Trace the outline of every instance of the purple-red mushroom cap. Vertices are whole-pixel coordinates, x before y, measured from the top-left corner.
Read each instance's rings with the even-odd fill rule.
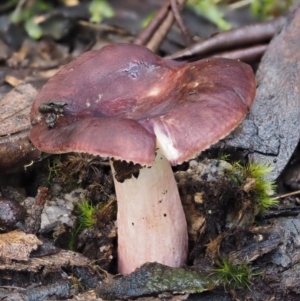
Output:
[[[158,57],[145,47],[128,44],[113,44],[83,54],[65,66],[52,78],[44,86],[33,103],[31,114],[32,127],[29,138],[37,148],[48,153],[82,152],[151,166],[155,158],[155,152],[157,145],[172,165],[179,164],[192,158],[230,133],[243,119],[251,107],[255,94],[255,80],[251,67],[241,62],[225,59],[206,59],[191,63],[179,62]],[[57,103],[60,109],[56,108]]]

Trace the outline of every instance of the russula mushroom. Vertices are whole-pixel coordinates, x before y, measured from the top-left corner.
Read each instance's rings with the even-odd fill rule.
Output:
[[[42,89],[33,103],[31,114],[32,127],[29,138],[37,148],[48,153],[83,152],[113,158],[112,163],[115,187],[118,203],[118,268],[120,273],[128,274],[145,262],[157,262],[175,267],[184,264],[187,258],[187,250],[188,242],[186,220],[171,167],[193,158],[229,133],[242,121],[252,104],[255,93],[255,82],[253,72],[249,66],[241,62],[225,59],[205,59],[193,63],[179,62],[160,58],[144,47],[130,44],[112,44],[83,54],[62,68]],[[141,165],[128,174],[129,179],[119,179],[118,175],[121,169],[117,160]]]

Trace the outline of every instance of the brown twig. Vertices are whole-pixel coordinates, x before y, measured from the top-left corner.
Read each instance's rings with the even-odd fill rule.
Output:
[[[283,25],[286,19],[285,17],[280,17],[271,21],[249,25],[235,29],[230,30],[220,33],[209,38],[203,41],[197,43],[188,48],[168,56],[167,58],[175,59],[182,58],[188,58],[192,56],[200,56],[205,55],[208,53],[220,51],[227,49],[229,49],[262,43],[269,41],[279,30]]]
[[[160,46],[168,32],[173,23],[174,19],[173,13],[170,10],[162,23],[152,36],[148,43],[145,46],[151,50],[151,51],[156,52]]]
[[[141,32],[136,38],[133,43],[137,45],[143,45],[145,46],[154,52],[158,49],[169,30],[172,25],[174,21],[174,16],[175,16],[179,26],[182,31],[187,32],[187,31],[180,16],[179,9],[184,6],[186,0],[178,0],[174,5],[174,9],[169,0],[161,9],[160,9],[152,20],[145,29],[141,31]],[[186,32],[184,36],[187,36]],[[172,10],[169,9],[172,8]]]
[[[48,188],[46,187],[39,187],[38,190],[35,200],[34,205],[33,203],[32,209],[31,220],[26,224],[27,228],[27,233],[36,233],[39,231],[41,223],[41,216],[48,194]]]
[[[185,39],[188,45],[192,45],[191,44],[193,41],[192,37],[189,32],[184,23],[181,17],[179,9],[180,9],[178,4],[177,0],[170,0],[170,2],[174,17]]]
[[[287,197],[296,195],[300,194],[300,190],[298,190],[293,192],[292,192],[281,195],[273,198],[273,200],[277,200],[278,199]]]
[[[148,48],[154,52],[156,52],[159,47],[163,41],[165,37],[172,25],[174,20],[174,13],[171,11],[169,11],[167,15],[163,21],[160,26],[157,30],[153,35],[149,41],[146,46]],[[178,0],[180,7],[181,7],[185,4],[186,0]]]
[[[169,7],[170,3],[166,2],[160,9],[152,19],[148,25],[140,32],[133,42],[134,44],[139,45],[146,45],[149,41],[155,32],[159,27],[163,21],[166,17],[169,11]]]
[[[221,57],[231,59],[240,60],[248,63],[256,61],[260,59],[266,50],[268,46],[268,44],[260,44],[262,45],[257,45],[245,48],[231,50],[229,51],[217,53],[206,57]]]

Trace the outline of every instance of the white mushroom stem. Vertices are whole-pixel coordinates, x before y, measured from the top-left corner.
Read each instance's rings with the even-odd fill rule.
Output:
[[[117,217],[118,233],[118,269],[120,273],[125,274],[130,273],[143,264],[147,262],[158,262],[172,267],[176,267],[180,266],[186,262],[187,256],[188,240],[186,220],[179,195],[178,190],[170,164],[166,158],[158,151],[155,161],[151,167],[141,168],[138,178],[132,178],[121,183],[114,178],[114,181],[118,204],[118,213]]]

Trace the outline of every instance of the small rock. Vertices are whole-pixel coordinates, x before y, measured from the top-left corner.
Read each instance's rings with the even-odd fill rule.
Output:
[[[77,202],[85,197],[85,190],[80,188],[75,190],[70,193],[64,195],[64,198],[55,198],[50,201],[46,202],[41,218],[41,229],[57,221],[58,221],[71,227],[73,227],[76,217],[72,215],[72,211],[73,211]]]
[[[2,198],[1,200],[0,198],[0,229],[7,231],[8,230],[17,228],[17,224],[19,223],[23,223],[25,218],[25,214],[26,212],[24,208],[16,201],[10,199],[6,199]]]

